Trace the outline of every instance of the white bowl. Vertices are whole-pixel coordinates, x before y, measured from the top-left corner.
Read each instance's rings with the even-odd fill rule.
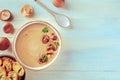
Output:
[[[60,52],[61,46],[62,40],[61,42],[61,37],[59,33],[52,25],[47,22],[43,21],[32,21],[30,22],[29,22],[25,24],[22,26],[21,27],[16,34],[14,38],[13,46],[13,50],[16,58],[21,65],[28,69],[33,70],[40,70],[45,68],[49,66],[55,61],[58,56]],[[47,25],[48,26],[55,32],[58,37],[60,45],[58,49],[58,53],[56,55],[50,62],[43,66],[37,67],[32,67],[27,65],[23,62],[22,62],[17,53],[16,48],[16,41],[18,37],[18,36],[24,28],[28,27],[29,25],[36,24],[36,23],[43,24]]]

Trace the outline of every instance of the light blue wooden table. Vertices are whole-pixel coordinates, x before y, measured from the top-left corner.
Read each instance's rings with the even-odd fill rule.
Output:
[[[0,10],[5,9],[9,9],[14,15],[14,19],[12,22],[15,27],[16,32],[20,26],[29,21],[36,20],[44,20],[50,23],[55,26],[55,27],[60,33],[62,37],[63,43],[62,51],[61,51],[60,55],[54,63],[48,68],[44,70],[36,72],[28,70],[27,71],[27,75],[26,80],[120,80],[120,0],[66,0],[66,5],[62,8],[57,8],[52,5],[52,0],[40,0],[51,9],[57,12],[62,13],[70,17],[72,22],[73,28],[74,29],[64,29],[58,26],[55,21],[53,17],[42,8],[37,5],[33,0],[0,0]],[[23,4],[31,4],[33,7],[35,11],[35,15],[31,18],[26,18],[21,15],[20,10],[21,6],[25,5]],[[2,32],[2,25],[6,22],[0,21],[0,36],[6,36],[10,39],[12,44],[13,38],[15,33],[12,35],[8,35]],[[1,54],[7,53],[11,53],[10,52],[9,50],[6,51],[0,51]]]

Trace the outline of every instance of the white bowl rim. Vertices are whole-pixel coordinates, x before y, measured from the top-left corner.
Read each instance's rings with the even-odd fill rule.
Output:
[[[14,38],[13,43],[13,52],[17,61],[23,66],[28,69],[33,70],[41,70],[47,68],[49,66],[55,61],[59,54],[61,49],[62,43],[61,45],[62,42],[60,34],[54,27],[55,26],[53,26],[47,22],[45,21],[39,20],[35,20],[37,21],[30,21],[21,26],[21,27],[17,32]],[[31,67],[23,63],[18,56],[16,50],[16,41],[18,36],[22,30],[32,24],[36,24],[34,23],[41,23],[47,25],[49,26],[47,27],[50,27],[57,35],[59,39],[60,45],[59,49],[58,47],[58,52],[54,58],[47,64],[40,67]]]

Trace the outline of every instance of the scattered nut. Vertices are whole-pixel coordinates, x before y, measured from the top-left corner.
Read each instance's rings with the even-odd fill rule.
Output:
[[[65,2],[65,0],[53,0],[53,5],[56,7],[60,7],[64,6]]]
[[[12,24],[10,22],[6,22],[8,23],[5,23],[3,27],[3,31],[8,34],[11,33],[15,32],[14,31],[14,28]]]
[[[27,4],[26,4],[21,8],[21,12],[23,16],[29,17],[33,15],[34,11],[33,7],[31,5]]]
[[[5,50],[9,48],[10,44],[10,42],[8,38],[6,37],[0,37],[0,50]]]
[[[13,18],[13,17],[10,11],[6,9],[5,9],[1,11],[0,12],[0,20],[5,21],[7,21]]]

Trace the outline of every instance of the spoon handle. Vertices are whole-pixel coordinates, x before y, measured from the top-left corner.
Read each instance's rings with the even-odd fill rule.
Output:
[[[54,16],[55,12],[51,10],[38,0],[33,0],[45,9],[52,15]]]

